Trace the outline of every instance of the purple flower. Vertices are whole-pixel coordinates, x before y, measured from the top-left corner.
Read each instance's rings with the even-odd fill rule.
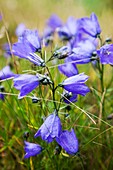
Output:
[[[18,37],[23,35],[24,31],[26,28],[26,26],[22,23],[20,23],[17,27],[15,33]]]
[[[38,31],[37,30],[33,30],[27,29],[25,30],[24,31],[24,32],[22,36],[22,41],[25,41],[25,44],[27,42],[32,48],[33,49],[34,47],[34,52],[40,52],[41,50],[41,40],[38,34]]]
[[[61,27],[57,29],[59,37],[64,40],[70,40],[74,35],[75,37],[78,32],[80,24],[80,20],[79,19],[77,20],[73,17],[69,17],[66,23],[66,24]]]
[[[47,21],[46,23],[48,27],[50,27],[54,32],[55,30],[55,29],[62,26],[62,22],[60,18],[55,14],[53,14]]]
[[[6,80],[4,79],[14,78],[15,74],[11,71],[10,66],[5,66],[0,72],[0,80]]]
[[[18,90],[20,90],[20,93],[18,97],[20,99],[27,95],[29,93],[33,90],[39,85],[39,81],[37,77],[35,75],[23,74],[21,75],[19,75],[15,76],[14,81],[14,87]]]
[[[101,30],[98,20],[97,16],[93,13],[92,13],[90,17],[91,18],[86,17],[82,18],[81,21],[82,26],[81,27],[83,31],[91,36],[96,38],[101,32]]]
[[[74,76],[74,75],[78,74],[78,70],[76,66],[76,65],[73,60],[70,59],[72,58],[68,57],[65,59],[65,63],[58,66],[59,71],[68,77]]]
[[[83,96],[87,94],[90,90],[89,89],[85,84],[85,83],[88,79],[88,76],[83,73],[73,76],[70,77],[63,81],[60,85],[62,87],[69,92],[73,92],[72,93],[77,95],[78,94],[83,95]]]
[[[32,156],[34,156],[41,153],[43,149],[39,144],[32,143],[25,141],[24,142],[25,146],[24,149],[26,153],[24,157],[24,158],[28,158]]]
[[[50,84],[52,83],[49,77],[44,75],[39,74],[33,75],[26,74],[22,74],[20,75],[16,75],[14,78],[14,87],[18,90],[20,90],[20,93],[18,97],[20,99],[27,95],[29,93],[33,90],[38,86],[40,85],[38,84],[42,84],[45,85]]]
[[[53,41],[53,37],[56,30],[58,28],[62,26],[62,22],[58,16],[54,14],[47,20],[46,25],[47,25],[44,31],[44,33],[43,38],[42,38],[46,46],[51,42]]]
[[[89,40],[84,40],[86,41],[79,42],[75,48],[73,48],[72,53],[69,57],[70,57],[73,62],[74,60],[76,64],[83,64],[87,63],[91,61],[91,56],[92,58],[93,54],[96,50],[96,46],[93,42]]]
[[[18,42],[14,44],[13,43],[12,50],[13,54],[21,58],[22,58],[26,59],[35,64],[39,66],[40,66],[44,67],[45,65],[45,63],[43,59],[38,56],[38,55],[34,53],[34,49],[27,43],[23,42]]]
[[[34,137],[37,138],[35,137],[41,136],[42,139],[49,143],[52,142],[55,137],[59,137],[62,131],[61,123],[60,119],[56,113],[56,110],[55,112],[51,114],[47,117],[45,121],[36,133]]]
[[[108,64],[113,65],[113,44],[107,44],[103,46],[100,48],[101,49],[97,51],[97,53],[100,59],[100,62],[103,64]]]
[[[68,154],[75,155],[78,151],[79,146],[77,137],[76,136],[73,129],[70,131],[70,132],[66,130],[62,131],[61,135],[57,138],[56,139],[57,142]]]

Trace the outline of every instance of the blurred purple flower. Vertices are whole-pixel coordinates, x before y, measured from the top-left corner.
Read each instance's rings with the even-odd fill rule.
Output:
[[[59,37],[64,40],[69,40],[73,37],[77,35],[78,31],[79,31],[80,21],[79,19],[75,19],[74,17],[69,17],[66,23],[66,24],[59,28],[57,30]]]
[[[53,112],[55,113],[50,114],[46,119],[45,121],[36,133],[34,137],[37,138],[35,137],[41,136],[43,140],[44,140],[49,143],[52,142],[55,137],[59,137],[62,131],[62,128],[60,119],[56,113],[56,111]]]
[[[6,80],[10,78],[14,78],[15,74],[11,71],[10,66],[6,66],[1,70],[0,71],[0,80]]]
[[[62,131],[61,135],[57,138],[56,139],[57,143],[69,154],[74,155],[78,152],[79,147],[78,140],[73,129],[71,131],[67,131],[67,130]]]
[[[46,23],[48,27],[50,27],[54,32],[55,30],[55,29],[62,26],[62,22],[60,18],[55,14],[51,15],[51,16],[47,21]]]
[[[108,64],[113,65],[113,44],[107,44],[103,46],[97,51],[97,53],[100,59],[100,62],[103,64]]]
[[[26,26],[22,23],[20,23],[17,27],[15,33],[18,37],[21,36],[22,36],[22,33],[23,35],[25,28],[26,30]]]
[[[73,60],[70,59],[72,58],[68,57],[65,59],[65,63],[58,66],[59,71],[68,77],[74,76],[74,75],[78,74],[78,70],[76,66],[76,65]]]
[[[97,15],[96,17],[95,13],[92,13],[89,19],[88,17],[81,18],[81,27],[83,31],[91,36],[96,38],[99,34],[100,36],[101,30],[98,20]]]
[[[45,63],[43,59],[38,56],[38,55],[34,53],[34,50],[28,43],[24,42],[18,42],[14,44],[13,43],[12,50],[13,54],[21,58],[22,58],[26,59],[35,64],[39,66],[40,66],[44,67],[45,65]]]
[[[77,64],[84,64],[90,62],[94,52],[96,51],[96,46],[93,42],[89,40],[84,40],[86,41],[82,41],[78,43],[76,47],[72,49],[72,54],[68,57]]]
[[[39,144],[32,143],[25,141],[24,140],[25,147],[24,145],[24,149],[26,153],[24,157],[24,158],[28,158],[32,156],[36,156],[36,155],[41,153],[43,149]]]
[[[90,90],[85,84],[85,83],[88,79],[88,76],[83,73],[73,76],[70,77],[65,80],[60,84],[59,85],[69,92],[73,92],[72,93],[77,95],[78,94],[85,96]]]
[[[43,37],[42,38],[46,46],[51,42],[53,41],[53,37],[56,30],[58,28],[62,26],[62,21],[61,20],[57,15],[53,14],[47,21],[46,23],[46,27],[44,31]]]
[[[5,43],[3,46],[3,50],[5,51],[4,56],[6,58],[10,58],[11,56],[11,51],[8,43]]]

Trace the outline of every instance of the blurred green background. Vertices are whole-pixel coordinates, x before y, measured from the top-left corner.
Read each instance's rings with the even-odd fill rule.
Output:
[[[44,27],[45,21],[49,18],[51,14],[55,13],[64,21],[66,21],[67,17],[70,16],[75,16],[77,19],[86,15],[88,16],[92,13],[90,12],[95,12],[98,17],[99,17],[99,21],[102,29],[102,34],[103,34],[105,38],[112,35],[113,19],[112,21],[113,15],[113,1],[111,0],[0,0],[0,9],[1,9],[6,21],[9,26],[10,27],[14,26],[15,29],[16,25],[22,22],[26,24],[29,28],[37,28],[41,31]]]

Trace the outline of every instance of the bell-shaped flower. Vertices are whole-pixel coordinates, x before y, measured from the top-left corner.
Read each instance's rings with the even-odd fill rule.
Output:
[[[24,140],[25,147],[24,145],[24,149],[26,153],[24,157],[24,158],[28,158],[32,156],[35,156],[41,153],[43,149],[39,144],[32,143],[25,141]]]
[[[71,59],[73,61],[77,64],[82,64],[89,63],[91,61],[93,53],[96,51],[96,45],[91,41],[87,39],[87,40],[80,42],[79,42],[75,48],[73,48],[71,56],[70,54],[69,56]]]
[[[69,17],[66,23],[67,24],[65,24],[61,27],[57,29],[58,34],[61,39],[64,40],[70,40],[74,35],[75,37],[78,32],[80,24],[80,20],[78,19],[73,18],[75,17]]]
[[[49,143],[53,141],[55,137],[59,137],[62,132],[62,128],[60,119],[56,113],[56,111],[53,112],[55,113],[50,114],[46,119],[39,129],[36,133],[34,137],[37,138],[35,137],[41,136],[42,140],[44,140]]]
[[[20,90],[20,93],[18,97],[20,99],[27,95],[29,93],[33,90],[38,86],[39,86],[39,84],[45,85],[50,84],[52,83],[49,77],[45,75],[38,74],[34,75],[24,74],[19,74],[21,75],[17,75],[15,76],[13,82],[14,80],[14,87],[18,90]]]
[[[89,89],[85,84],[85,83],[88,79],[88,76],[83,73],[76,75],[70,77],[66,79],[60,84],[58,85],[62,87],[69,92],[73,92],[72,93],[77,95],[78,94],[83,95],[83,96],[87,94],[90,90]]]
[[[20,90],[20,93],[18,97],[20,99],[27,95],[29,93],[33,90],[39,85],[39,81],[37,77],[34,75],[24,74],[20,74],[22,75],[16,75],[14,79],[14,87],[18,90]]]
[[[10,78],[14,78],[15,75],[11,70],[9,65],[5,66],[1,71],[0,69],[0,80],[6,80]]]
[[[78,70],[75,63],[74,62],[71,58],[72,57],[68,57],[65,59],[65,63],[58,66],[59,71],[65,75],[65,76],[70,77],[75,75],[78,74]]]
[[[31,47],[29,43],[23,42],[18,42],[14,44],[13,43],[12,50],[13,54],[21,58],[22,58],[26,59],[35,64],[39,66],[40,66],[44,67],[45,65],[45,63],[43,59],[36,54],[33,52],[35,52],[33,48]]]
[[[113,65],[113,44],[107,44],[103,46],[97,51],[97,53],[100,59],[100,62],[103,64],[108,64]]]
[[[38,31],[36,30],[25,29],[23,33],[21,38],[23,38],[19,40],[21,40],[26,43],[28,43],[33,49],[34,47],[34,52],[40,52],[41,50],[41,40],[39,36]]]
[[[74,155],[78,152],[79,146],[78,140],[73,129],[71,131],[67,131],[67,130],[62,131],[61,135],[57,138],[56,139],[57,142],[68,154],[73,155]]]
[[[96,38],[99,34],[100,36],[101,30],[98,20],[97,15],[96,17],[95,13],[92,13],[90,17],[91,18],[86,17],[82,18],[81,21],[81,27],[83,31],[91,36]]]

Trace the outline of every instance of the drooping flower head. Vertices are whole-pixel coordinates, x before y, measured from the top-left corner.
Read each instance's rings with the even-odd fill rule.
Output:
[[[22,41],[24,41],[29,44],[33,49],[34,47],[34,52],[40,52],[41,50],[41,40],[39,36],[38,31],[36,30],[25,29],[22,35]]]
[[[24,149],[26,153],[24,157],[24,158],[28,158],[32,156],[36,156],[36,155],[41,153],[43,149],[39,144],[32,143],[25,141],[24,140],[25,147],[24,145]]]
[[[42,84],[45,85],[50,84],[52,83],[49,77],[44,75],[38,74],[34,75],[26,74],[19,74],[21,75],[16,75],[13,81],[14,81],[14,87],[18,90],[20,90],[20,93],[18,97],[20,99],[27,95],[29,93],[33,90],[38,86],[40,85],[38,84]]]
[[[57,29],[59,37],[63,40],[69,40],[73,37],[77,35],[75,34],[77,34],[79,29],[80,22],[79,18],[78,20],[73,17],[69,17],[67,20],[66,24],[65,24],[61,27]]]
[[[92,13],[90,17],[91,18],[85,17],[81,19],[81,24],[82,26],[81,27],[83,31],[93,37],[97,38],[98,34],[99,36],[101,32],[101,30],[98,20],[97,16],[94,14],[96,13]]]
[[[50,114],[46,119],[42,125],[36,133],[34,137],[37,138],[35,137],[41,136],[42,140],[44,140],[49,143],[53,141],[55,137],[59,137],[62,132],[61,122],[60,119],[56,113],[56,111],[53,112],[55,113]]]
[[[73,62],[74,60],[76,64],[82,64],[89,63],[91,61],[93,54],[96,50],[96,44],[95,44],[91,41],[87,39],[86,40],[79,42],[76,47],[72,49],[72,53],[73,54],[69,55],[69,59],[70,57]]]
[[[67,131],[67,130],[62,131],[61,135],[57,138],[56,139],[57,143],[69,154],[74,155],[78,152],[79,146],[78,140],[73,129],[71,131]]]
[[[13,43],[12,50],[13,54],[21,58],[22,58],[26,59],[35,64],[39,66],[40,66],[44,67],[45,65],[45,63],[43,59],[36,54],[33,52],[35,52],[34,47],[33,49],[31,45],[30,47],[30,44],[26,42],[18,42],[14,44]]]
[[[85,96],[90,90],[89,89],[85,84],[85,83],[88,79],[88,76],[83,73],[73,76],[70,77],[63,81],[60,85],[62,87],[69,92],[73,92],[71,93],[78,95],[79,94]]]

